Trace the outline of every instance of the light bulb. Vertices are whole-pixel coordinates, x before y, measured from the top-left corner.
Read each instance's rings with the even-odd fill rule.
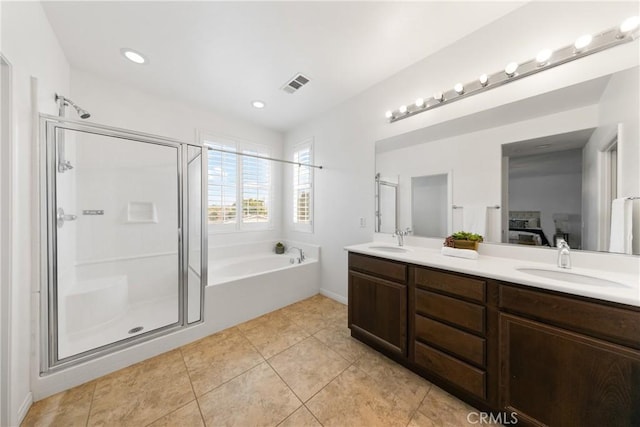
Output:
[[[433,94],[433,97],[436,101],[441,102],[444,100],[444,96],[443,92],[437,92]]]
[[[586,34],[577,38],[574,44],[575,51],[578,52],[582,51],[584,49],[591,44],[593,38],[591,34]]]
[[[506,75],[509,77],[513,77],[515,75],[518,68],[518,64],[514,62],[510,62],[512,63],[507,64],[504,70]]]
[[[257,109],[261,109],[265,107],[266,106],[265,102],[258,100],[256,100],[252,102],[252,106]]]
[[[488,78],[487,74],[483,74],[479,77],[479,81],[480,83],[483,87],[487,85],[488,83]]]
[[[137,64],[143,64],[148,61],[147,60],[142,54],[132,49],[126,48],[122,48],[120,51],[123,56],[129,60]]]
[[[407,113],[407,107],[406,105],[402,105],[399,107],[399,111],[402,115],[403,114]]]
[[[633,16],[628,18],[623,21],[619,28],[620,32],[625,34],[637,29],[640,24],[640,17],[638,16]]]
[[[393,116],[393,112],[391,110],[387,110],[389,111],[386,111],[385,116],[387,119],[391,119]]]
[[[547,64],[552,55],[552,51],[549,49],[543,49],[537,54],[536,59],[538,66],[542,66]]]
[[[423,98],[417,98],[415,102],[415,106],[419,108],[423,107],[425,103]]]
[[[460,95],[462,95],[464,92],[464,87],[462,83],[457,83],[454,87],[455,92],[456,92]]]

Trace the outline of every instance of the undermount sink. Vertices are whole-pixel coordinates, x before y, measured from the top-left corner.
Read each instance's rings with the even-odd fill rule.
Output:
[[[579,274],[567,271],[550,270],[537,268],[518,268],[517,270],[524,273],[540,277],[557,280],[590,286],[627,288],[628,286],[622,283],[596,277]]]
[[[409,252],[409,250],[405,248],[397,246],[370,246],[369,249],[381,251],[385,252],[400,253],[404,253]]]

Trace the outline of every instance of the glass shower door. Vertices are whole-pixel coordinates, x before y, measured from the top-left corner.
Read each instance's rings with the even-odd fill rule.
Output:
[[[53,145],[49,143],[50,158],[49,175],[50,195],[49,208],[56,217],[49,224],[50,251],[49,320],[53,338],[49,353],[51,365],[102,350],[128,339],[175,325],[181,324],[183,307],[182,274],[180,179],[181,146],[128,139],[118,135],[57,127]]]

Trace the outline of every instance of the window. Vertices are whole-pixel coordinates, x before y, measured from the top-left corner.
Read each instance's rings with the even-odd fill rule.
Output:
[[[309,166],[304,166],[312,163],[312,141],[307,141],[294,146],[293,161],[303,165],[293,165],[293,227],[295,231],[313,232],[313,169]]]
[[[258,145],[224,140],[220,138],[204,137],[202,142],[216,150],[209,150],[208,157],[208,217],[211,231],[236,231],[252,229],[265,229],[271,227],[272,166],[270,160],[247,156],[241,156],[233,153],[241,153],[253,156],[270,157],[269,147]]]

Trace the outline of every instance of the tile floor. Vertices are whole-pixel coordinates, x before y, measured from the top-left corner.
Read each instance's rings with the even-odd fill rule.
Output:
[[[172,351],[134,365],[35,403],[22,426],[180,426],[281,426],[286,427],[323,426],[400,426],[421,427],[466,425],[467,414],[474,409],[399,365],[351,338],[348,330],[346,306],[320,295],[310,298],[210,336]]]

